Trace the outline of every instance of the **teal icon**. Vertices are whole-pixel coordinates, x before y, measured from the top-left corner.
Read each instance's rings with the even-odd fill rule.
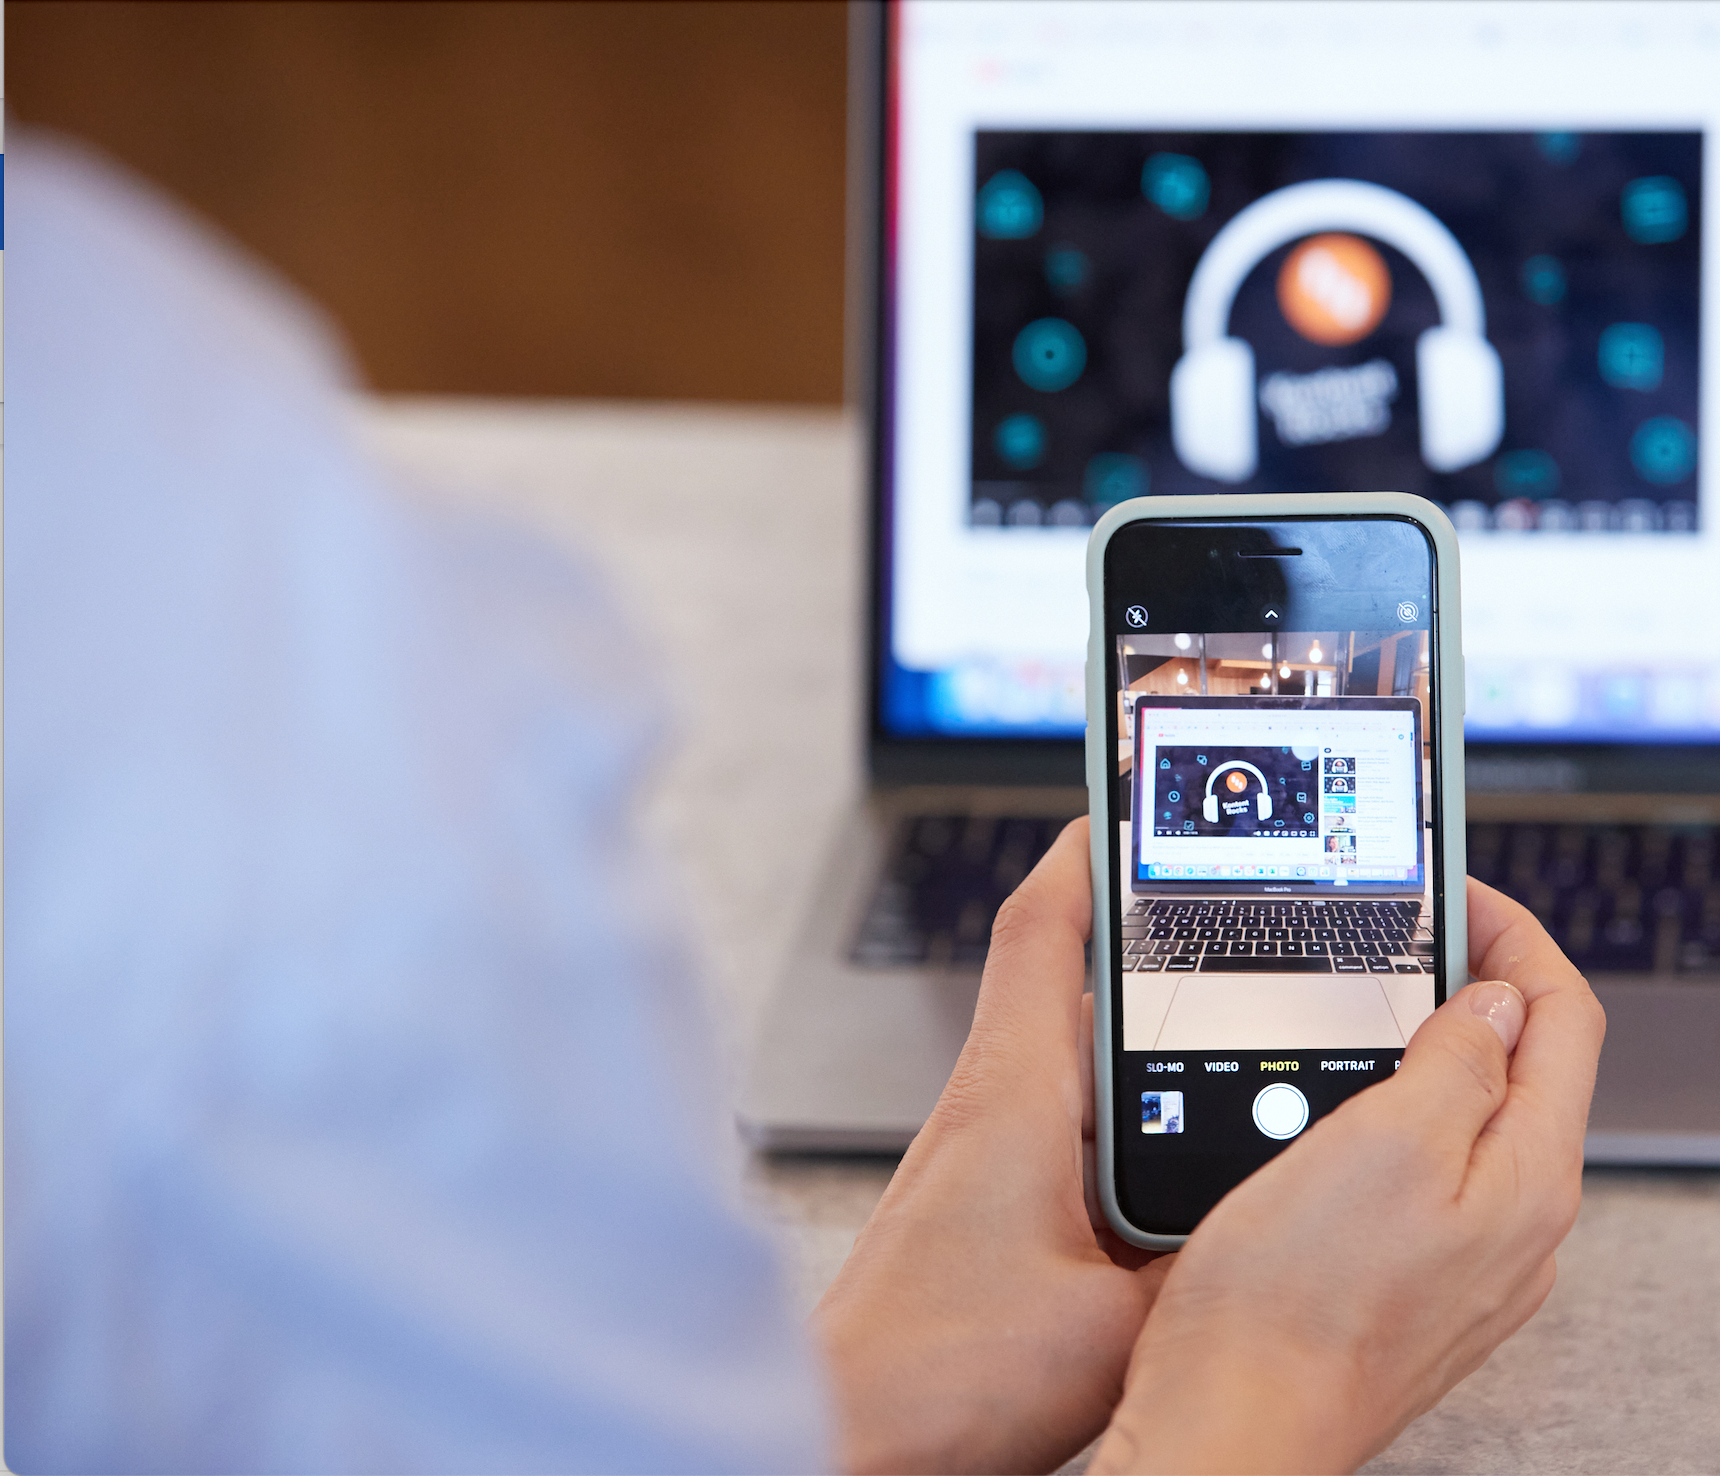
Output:
[[[1107,506],[1146,494],[1150,483],[1148,468],[1138,456],[1115,453],[1101,453],[1089,458],[1084,477],[1084,495],[1089,502],[1099,506]]]
[[[1673,416],[1658,416],[1645,421],[1632,436],[1629,451],[1632,464],[1643,479],[1657,485],[1670,485],[1684,480],[1693,472],[1696,462],[1696,436],[1689,426]]]
[[[1563,266],[1554,256],[1542,254],[1529,258],[1524,264],[1521,273],[1522,290],[1529,300],[1543,306],[1553,306],[1564,298],[1566,290],[1566,274]]]
[[[1549,162],[1556,165],[1567,165],[1575,161],[1581,152],[1582,144],[1581,136],[1575,132],[1557,131],[1549,131],[1536,134],[1536,144],[1543,157]]]
[[[996,174],[981,188],[978,198],[978,227],[980,234],[990,239],[1011,240],[1031,237],[1040,229],[1043,219],[1043,202],[1038,189],[1020,171],[1004,170]]]
[[[1035,416],[1028,414],[1016,414],[1008,417],[999,424],[994,434],[993,443],[998,455],[1013,467],[1027,470],[1037,465],[1043,457],[1046,443],[1046,433],[1043,423]]]
[[[1167,153],[1158,153],[1150,156],[1143,168],[1142,189],[1147,199],[1172,218],[1184,221],[1195,220],[1206,211],[1210,194],[1210,182],[1206,171],[1199,161],[1189,156]]]
[[[1044,318],[1032,322],[1020,331],[1013,346],[1013,364],[1020,378],[1031,388],[1046,392],[1054,392],[1067,388],[1080,377],[1086,363],[1086,347],[1080,332],[1061,318]]]
[[[1524,498],[1538,500],[1553,496],[1561,487],[1562,477],[1558,463],[1550,454],[1540,450],[1520,450],[1500,455],[1494,466],[1495,489],[1502,498]]]
[[[1601,333],[1598,352],[1599,373],[1606,383],[1617,388],[1651,391],[1660,385],[1663,376],[1664,354],[1662,335],[1651,325],[1637,323],[1614,323]]]
[[[1678,239],[1684,235],[1688,222],[1688,209],[1684,189],[1676,179],[1668,176],[1647,176],[1630,181],[1621,192],[1621,214],[1625,230],[1632,240],[1642,244],[1660,244]]]
[[[1071,294],[1085,284],[1090,274],[1090,263],[1086,254],[1074,246],[1065,244],[1054,247],[1046,253],[1045,274],[1049,286],[1060,295]]]

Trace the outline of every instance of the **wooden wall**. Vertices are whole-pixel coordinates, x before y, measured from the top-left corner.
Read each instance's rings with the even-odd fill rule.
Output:
[[[832,403],[841,399],[846,18],[837,0],[262,0],[12,0],[5,6],[6,90],[13,122],[51,125],[91,140],[182,196],[315,295],[343,322],[373,383],[382,390]]]

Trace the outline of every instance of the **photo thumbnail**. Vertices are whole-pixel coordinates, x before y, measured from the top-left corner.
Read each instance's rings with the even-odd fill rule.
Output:
[[[1174,1134],[1183,1132],[1183,1093],[1179,1091],[1143,1092],[1142,1097],[1142,1132],[1153,1134]]]

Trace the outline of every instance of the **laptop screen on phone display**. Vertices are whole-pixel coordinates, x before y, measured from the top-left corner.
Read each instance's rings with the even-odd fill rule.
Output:
[[[1161,890],[1165,883],[1256,892],[1385,891],[1420,894],[1424,889],[1420,706],[1417,698],[1172,698],[1144,696],[1134,700],[1135,774],[1142,776],[1141,803],[1135,806],[1129,875],[1134,888]]]
[[[1720,528],[1702,444],[1716,375],[1702,277],[1717,234],[1706,225],[1709,128],[1720,119],[1720,7],[1704,4],[1053,4],[910,0],[889,10],[882,255],[880,731],[897,738],[1075,739],[1084,730],[1085,545],[1106,507],[1138,495],[1362,489],[1410,490],[1443,505],[1463,538],[1468,737],[1499,743],[1720,743]],[[1313,802],[1312,837],[1214,841],[1175,801],[1176,831],[1142,830],[1137,866],[1196,865],[1169,853],[1220,844],[1320,849],[1320,868],[1368,868]],[[1190,707],[1160,724],[1218,718]]]

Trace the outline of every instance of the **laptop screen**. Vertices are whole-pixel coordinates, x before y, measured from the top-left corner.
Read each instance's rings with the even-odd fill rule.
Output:
[[[1133,699],[1134,774],[1141,777],[1141,802],[1133,806],[1130,879],[1136,891],[1323,892],[1421,894],[1425,888],[1420,703],[1416,697],[1170,697],[1142,695]],[[1223,641],[1209,636],[1202,644],[1219,651]]]
[[[877,732],[901,739],[1076,739],[1083,729],[1084,549],[1089,526],[1112,503],[1141,494],[1386,488],[1416,492],[1445,506],[1463,538],[1468,736],[1508,744],[1713,744],[1720,738],[1720,544],[1704,435],[1714,293],[1704,294],[1709,125],[1720,120],[1720,6],[1704,4],[1100,4],[906,0],[886,16]]]

